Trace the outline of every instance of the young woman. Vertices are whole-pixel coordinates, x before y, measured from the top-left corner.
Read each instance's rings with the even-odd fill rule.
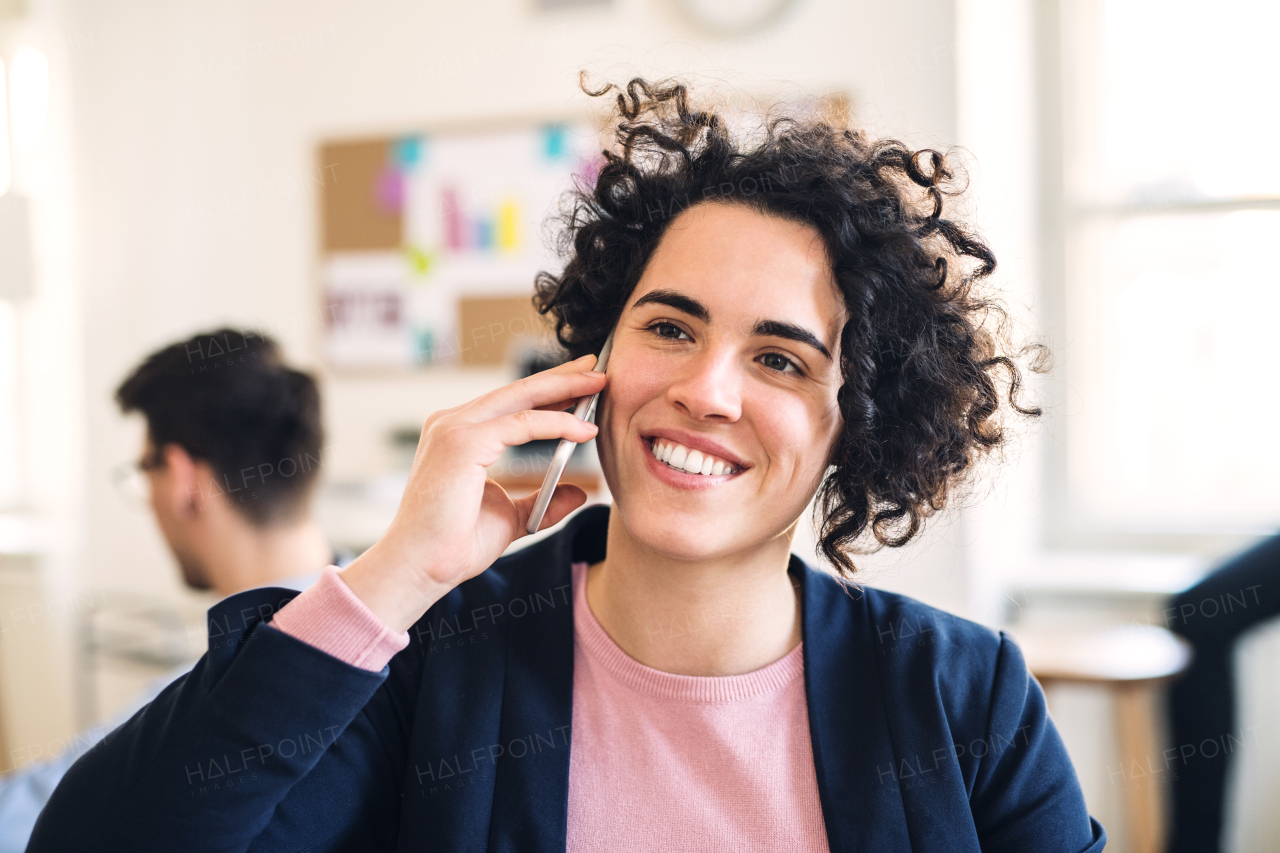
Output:
[[[848,553],[859,543],[904,544],[955,489],[978,455],[1002,441],[996,419],[1004,404],[1017,411],[1018,367],[999,349],[998,308],[975,292],[995,263],[983,241],[942,215],[952,176],[944,156],[865,137],[821,118],[772,121],[757,139],[734,139],[717,114],[690,110],[683,86],[632,81],[618,96],[618,149],[566,218],[564,274],[540,276],[536,301],[575,360],[428,417],[403,501],[386,536],[353,563],[300,595],[274,590],[243,593],[210,610],[210,652],[190,674],[73,767],[38,824],[30,850],[778,850],[1101,851],[1106,835],[1087,813],[1073,768],[1017,648],[1003,635],[896,595],[844,584],[789,553],[806,505],[819,496],[821,551],[847,577],[855,573]],[[511,500],[484,472],[507,446],[556,438],[595,439],[614,504],[580,512],[559,532],[505,558],[499,555],[523,533],[534,499]],[[585,501],[581,489],[559,486],[543,524],[554,525]],[[595,427],[564,411],[577,399],[604,389]],[[607,377],[590,369],[610,331],[615,335]]]

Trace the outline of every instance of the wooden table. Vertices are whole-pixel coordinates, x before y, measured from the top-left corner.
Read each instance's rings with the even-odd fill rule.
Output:
[[[1162,753],[1155,736],[1158,709],[1154,705],[1155,690],[1184,672],[1191,662],[1191,647],[1186,641],[1163,628],[1146,624],[1082,629],[1009,629],[1023,652],[1030,670],[1045,688],[1058,683],[1099,685],[1115,696],[1118,747],[1125,772],[1159,770],[1151,762]],[[1125,805],[1133,850],[1137,853],[1162,853],[1165,845],[1164,794],[1161,785],[1125,785]]]

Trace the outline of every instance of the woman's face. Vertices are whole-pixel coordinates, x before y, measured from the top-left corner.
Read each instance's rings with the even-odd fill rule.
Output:
[[[701,559],[752,551],[782,535],[789,546],[791,528],[819,485],[842,424],[835,396],[841,384],[838,347],[845,314],[817,229],[737,206],[706,202],[686,210],[670,224],[621,316],[607,370],[609,382],[600,404],[598,445],[606,481],[629,533],[649,548],[681,559]],[[696,466],[701,455],[700,474],[676,469]],[[655,445],[668,462],[654,458]]]

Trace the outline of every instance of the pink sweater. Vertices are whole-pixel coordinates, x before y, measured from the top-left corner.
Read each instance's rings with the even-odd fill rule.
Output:
[[[827,851],[828,847],[817,787],[804,691],[802,644],[771,664],[748,674],[722,677],[683,676],[657,671],[631,658],[610,638],[592,614],[585,595],[586,563],[573,564],[575,644],[567,835],[568,853],[602,850],[660,850],[666,853],[742,850]],[[331,566],[317,583],[280,611],[272,625],[350,664],[377,671],[408,643],[408,634],[395,634],[358,599]]]

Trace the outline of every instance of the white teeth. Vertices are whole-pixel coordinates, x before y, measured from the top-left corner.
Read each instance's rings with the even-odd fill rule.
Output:
[[[653,438],[651,445],[651,451],[656,458],[673,468],[694,474],[717,476],[736,472],[734,466],[709,454],[697,450],[693,450],[676,443],[669,443]]]
[[[686,460],[688,456],[688,449],[682,445],[677,444],[666,463],[673,467],[683,469]]]

